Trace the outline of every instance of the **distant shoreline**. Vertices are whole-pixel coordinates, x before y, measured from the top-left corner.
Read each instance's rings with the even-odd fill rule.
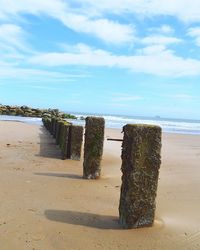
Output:
[[[0,115],[0,121],[13,121],[27,123],[29,124],[42,125],[42,119],[40,118],[34,117],[30,117],[12,116]],[[188,130],[188,127],[186,127],[186,129],[182,131],[177,128],[177,124],[174,125],[176,130],[172,130],[173,127],[171,127],[171,130],[168,130],[164,128],[162,128],[162,132],[166,134],[176,134],[195,135],[200,135],[200,123],[196,123],[198,124],[194,124],[198,127],[196,128],[198,129]],[[113,119],[113,121],[108,119],[105,115],[104,117],[106,122],[106,128],[111,129],[123,130],[122,129],[122,127],[126,124],[131,122],[129,121],[123,120],[123,123],[117,122],[115,123]],[[78,120],[72,120],[66,119],[69,121],[75,124],[82,125],[83,127],[85,122],[82,120],[76,119]],[[147,124],[151,124],[152,120],[151,121],[145,120],[146,125]],[[186,126],[189,126],[193,124],[191,124],[183,124]],[[134,123],[138,123],[136,119],[134,122]],[[179,126],[183,125],[182,124],[180,122]],[[138,122],[139,123],[141,123],[141,121]],[[114,119],[116,118],[114,117],[113,117]]]

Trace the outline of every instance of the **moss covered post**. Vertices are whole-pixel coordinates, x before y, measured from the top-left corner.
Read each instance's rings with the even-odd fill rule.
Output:
[[[48,120],[48,131],[50,134],[52,120],[51,119],[50,117]]]
[[[47,117],[43,117],[45,118],[42,118],[42,121],[46,129],[49,131],[50,127],[51,119]]]
[[[53,123],[53,138],[56,138],[56,130],[58,119],[59,118],[54,118]]]
[[[58,139],[58,143],[59,147],[61,147],[62,135],[63,137],[64,130],[64,126],[65,122],[63,121],[61,121],[59,133]]]
[[[101,171],[101,167],[100,165],[102,157],[103,151],[104,133],[104,129],[105,123],[104,118],[91,117],[87,117],[86,120],[85,137],[84,152],[83,173],[83,178],[88,179],[97,179],[100,177]]]
[[[82,126],[72,125],[70,128],[69,140],[68,153],[69,158],[73,160],[80,160],[81,155],[81,151],[83,138],[83,128]]]
[[[60,139],[59,143],[62,154],[62,158],[63,160],[69,158],[68,153],[69,137],[69,131],[71,124],[66,122],[63,122],[62,126],[61,127],[60,135]]]
[[[62,120],[58,120],[57,124],[56,125],[56,144],[59,145],[60,136],[61,128],[63,121]]]
[[[50,133],[53,137],[53,131],[55,118],[56,117],[52,117],[51,120],[50,131]]]
[[[122,180],[119,210],[119,220],[123,228],[135,228],[151,226],[153,225],[155,212],[155,202],[159,172],[161,161],[160,150],[161,152],[161,128],[157,126],[145,125],[129,125],[129,124],[123,127],[124,137],[122,147]]]

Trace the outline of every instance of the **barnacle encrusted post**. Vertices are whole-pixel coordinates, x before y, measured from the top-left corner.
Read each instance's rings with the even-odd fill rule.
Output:
[[[105,123],[104,118],[91,117],[87,117],[86,120],[85,136],[84,151],[83,173],[83,178],[90,179],[97,179],[100,177],[101,171],[101,167],[100,165],[102,157],[103,152],[104,132]]]
[[[83,127],[81,126],[73,125],[70,127],[69,138],[68,155],[70,159],[75,160],[80,160],[81,155],[81,151],[83,138]]]
[[[44,117],[42,119],[43,126],[47,129],[47,119],[48,118]]]
[[[55,117],[52,117],[51,120],[50,133],[52,135],[53,135],[53,131],[54,125]]]
[[[69,158],[68,156],[68,152],[69,136],[69,131],[71,124],[67,122],[63,122],[61,126],[60,137],[59,143],[62,154],[62,158],[63,160]]]
[[[47,117],[43,117],[45,118],[42,118],[43,126],[44,124],[45,128],[49,131],[51,122],[51,119]]]
[[[57,124],[56,125],[56,144],[59,145],[60,135],[61,129],[62,123],[63,125],[63,120],[58,120]]]
[[[48,131],[50,134],[51,125],[52,121],[50,117],[48,120]]]
[[[53,121],[53,128],[52,135],[53,133],[53,138],[56,138],[56,128],[58,120],[58,118],[54,118]]]
[[[145,125],[129,125],[129,124],[123,127],[124,137],[122,147],[122,165],[121,169],[122,173],[122,180],[119,210],[119,220],[123,228],[135,228],[151,226],[154,222],[155,208],[155,202],[159,172],[161,162],[161,158],[160,154],[161,150],[161,129],[159,126]]]

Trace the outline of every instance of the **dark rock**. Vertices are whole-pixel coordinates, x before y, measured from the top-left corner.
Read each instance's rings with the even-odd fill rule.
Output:
[[[72,115],[68,114],[64,114],[58,111],[60,110],[56,109],[45,109],[31,108],[27,106],[24,105],[20,107],[18,106],[0,105],[0,114],[5,115],[11,115],[29,117],[47,117],[47,116],[51,118],[52,117],[62,118],[66,117],[72,119],[76,119],[76,117]]]

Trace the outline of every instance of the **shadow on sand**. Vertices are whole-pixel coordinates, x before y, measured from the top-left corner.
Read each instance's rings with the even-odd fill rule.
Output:
[[[81,176],[73,174],[60,173],[44,172],[38,172],[33,174],[38,175],[44,176],[55,177],[68,178],[71,179],[83,179]]]
[[[49,132],[42,126],[40,128],[40,135],[39,133],[40,139],[40,143],[39,141],[40,147],[40,153],[35,155],[38,156],[48,158],[62,159],[62,156],[61,151],[57,145],[56,144],[55,140]]]
[[[95,228],[101,229],[120,230],[120,226],[118,222],[118,218],[113,216],[98,215],[96,214],[87,213],[65,210],[67,211],[61,210],[46,210],[45,213],[46,218],[50,220],[65,223],[74,225],[78,225]]]

